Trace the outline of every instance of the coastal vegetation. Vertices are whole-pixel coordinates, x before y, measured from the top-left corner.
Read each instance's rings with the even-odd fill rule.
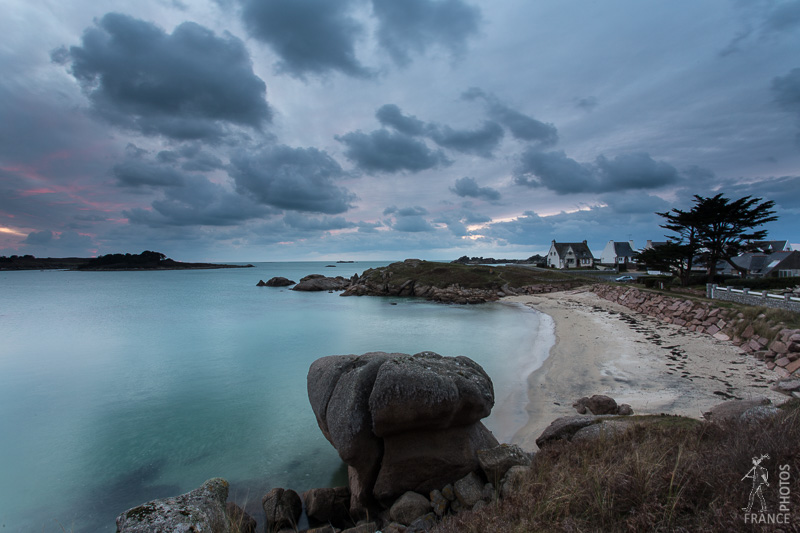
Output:
[[[477,289],[498,289],[507,284],[513,287],[576,280],[575,276],[567,273],[551,270],[536,269],[520,266],[500,266],[470,265],[458,263],[442,263],[427,261],[407,260],[384,267],[365,271],[361,276],[360,280],[380,282],[385,272],[391,272],[391,283],[400,285],[412,279],[419,284],[440,288],[456,284],[464,288]]]
[[[769,222],[778,220],[773,209],[775,202],[747,196],[732,201],[718,194],[713,197],[694,196],[694,206],[686,211],[675,208],[667,212],[657,212],[666,222],[659,226],[673,233],[666,244],[645,250],[637,254],[637,261],[650,267],[676,270],[684,286],[689,284],[693,265],[697,260],[706,264],[708,282],[713,283],[719,260],[725,261],[737,270],[742,271],[741,267],[733,262],[734,257],[747,250],[753,242],[763,240],[767,234],[767,229],[757,229]]]
[[[146,250],[139,254],[121,253],[102,255],[95,258],[37,258],[31,255],[5,257],[0,257],[0,270],[39,270],[52,269],[89,271],[128,270],[177,270],[200,269],[233,268],[251,267],[254,265],[228,265],[212,263],[187,263],[172,260],[162,253]]]
[[[531,467],[516,490],[503,500],[477,511],[463,513],[445,520],[433,531],[440,533],[559,531],[715,531],[724,532],[742,530],[745,525],[743,508],[746,504],[751,483],[741,478],[751,467],[752,456],[769,453],[771,511],[778,513],[778,467],[789,464],[792,474],[787,485],[792,496],[799,493],[797,444],[800,439],[800,401],[792,400],[782,406],[779,415],[759,420],[729,422],[721,425],[673,416],[638,417],[641,421],[623,434],[610,434],[594,440],[554,443],[536,454]],[[792,505],[787,530],[800,527],[800,516]]]

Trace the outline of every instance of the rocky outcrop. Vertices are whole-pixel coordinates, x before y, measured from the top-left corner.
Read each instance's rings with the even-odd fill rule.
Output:
[[[328,277],[318,274],[313,274],[301,278],[300,282],[295,285],[291,290],[298,291],[337,291],[346,289],[350,284],[350,280],[341,276],[333,277]]]
[[[151,533],[155,531],[202,531],[212,533],[230,533],[231,527],[226,511],[226,501],[229,487],[226,480],[219,478],[215,478],[205,482],[200,488],[183,495],[152,501],[126,511],[116,518],[117,533]]]
[[[634,414],[631,406],[627,404],[619,404],[611,397],[604,395],[594,395],[590,397],[583,397],[574,402],[573,406],[580,415],[585,415],[588,411],[595,415],[619,415],[628,416]]]
[[[479,421],[489,414],[494,403],[493,385],[489,377],[477,363],[465,357],[445,357],[428,351],[414,355],[374,352],[358,356],[354,355],[322,357],[312,364],[307,378],[309,399],[320,429],[348,465],[351,513],[358,515],[377,507],[386,506],[408,491],[426,494],[479,469],[476,451],[497,446],[497,440]]]
[[[369,269],[359,277],[354,277],[348,288],[343,292],[341,296],[366,296],[419,297],[444,303],[467,304],[474,304],[497,300],[503,296],[517,294],[535,294],[555,291],[573,287],[582,282],[573,280],[552,281],[552,277],[542,281],[541,274],[531,270],[518,267],[512,272],[501,267],[469,266],[429,262],[416,259],[408,259],[377,269]],[[507,276],[515,278],[514,287],[506,278]]]
[[[720,424],[747,419],[749,411],[757,417],[759,412],[761,412],[760,408],[771,405],[770,400],[764,397],[746,400],[734,400],[726,401],[716,405],[702,415],[708,421]]]
[[[589,415],[581,416],[567,416],[558,418],[551,423],[536,440],[537,447],[542,448],[554,441],[563,440],[571,440],[574,435],[581,429],[594,424],[600,420],[597,417]]]
[[[296,282],[287,278],[283,277],[274,277],[266,282],[260,280],[256,285],[260,287],[264,286],[271,287],[281,287],[290,286],[296,284]]]

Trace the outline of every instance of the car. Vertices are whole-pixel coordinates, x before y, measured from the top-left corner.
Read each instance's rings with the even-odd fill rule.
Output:
[[[633,279],[635,278],[629,275],[624,275],[615,279],[615,281],[620,282],[627,282],[635,280]]]

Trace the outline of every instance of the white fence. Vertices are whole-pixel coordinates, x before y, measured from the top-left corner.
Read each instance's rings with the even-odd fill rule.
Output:
[[[768,291],[752,291],[748,288],[738,289],[731,287],[722,287],[715,284],[707,284],[707,296],[712,299],[735,302],[750,305],[757,305],[800,312],[800,298],[790,293],[782,294],[773,294]]]

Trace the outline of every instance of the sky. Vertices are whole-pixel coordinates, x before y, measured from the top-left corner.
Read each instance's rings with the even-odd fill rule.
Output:
[[[154,250],[183,261],[224,261],[454,259],[463,255],[522,259],[548,250],[551,242],[587,242],[597,256],[608,241],[665,240],[658,212],[690,208],[694,196],[756,197],[774,201],[779,221],[768,224],[769,238],[800,245],[800,0],[676,0],[671,2],[624,0],[556,2],[452,0],[4,0],[0,48],[0,255],[86,256]]]

